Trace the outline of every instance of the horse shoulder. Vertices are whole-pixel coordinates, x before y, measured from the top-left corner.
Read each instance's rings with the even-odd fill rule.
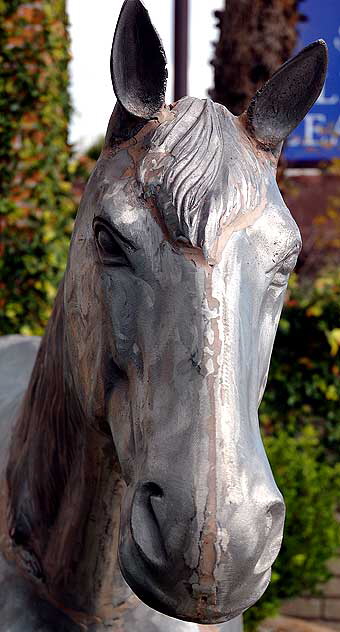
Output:
[[[0,444],[0,469],[2,469],[7,456],[8,445],[15,420],[24,394],[27,387],[40,343],[40,337],[34,336],[9,335],[0,337],[0,435],[1,439]]]
[[[0,553],[0,632],[81,632],[81,628],[70,620],[67,616],[62,613],[46,601],[41,599],[36,593],[34,586],[18,574],[14,566],[6,561]]]

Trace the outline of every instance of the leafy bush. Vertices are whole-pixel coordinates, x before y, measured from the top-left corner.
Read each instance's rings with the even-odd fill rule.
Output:
[[[282,549],[273,568],[272,582],[261,600],[245,614],[246,630],[254,631],[261,620],[276,613],[283,599],[299,596],[303,592],[313,593],[320,584],[330,578],[325,562],[334,555],[340,543],[340,526],[335,517],[340,497],[340,415],[339,411],[340,391],[340,272],[336,270],[326,270],[314,279],[292,276],[274,348],[267,388],[260,412],[265,446],[277,483],[285,498],[287,509],[287,515]]]
[[[88,148],[85,153],[85,155],[93,161],[95,161],[98,159],[103,147],[104,142],[105,138],[104,135],[100,135]]]
[[[340,270],[336,269],[325,271],[313,280],[303,279],[294,275],[291,281],[285,307],[275,343],[267,389],[260,411],[260,417],[265,434],[272,434],[284,427],[291,436],[296,435],[304,425],[314,425],[322,442],[323,453],[322,457],[335,463],[338,459],[340,452],[340,415],[339,411],[340,393]]]
[[[275,615],[283,599],[295,597],[306,591],[314,592],[319,583],[325,581],[331,576],[326,566],[327,560],[333,556],[340,544],[340,526],[335,517],[335,513],[340,494],[340,464],[333,466],[324,462],[322,458],[322,449],[316,430],[313,426],[305,425],[299,437],[292,437],[282,429],[274,436],[265,438],[265,446],[277,483],[285,498],[287,512],[282,549],[273,567],[272,579],[268,589],[256,605],[247,611],[244,616],[246,630],[251,631],[256,630],[259,622],[263,619]]]
[[[75,206],[71,194],[71,184],[68,170],[69,152],[67,137],[70,103],[67,87],[68,79],[69,44],[65,6],[65,0],[36,0],[29,3],[18,0],[0,1],[0,180],[1,184],[0,213],[2,234],[0,270],[0,333],[42,333],[48,318],[58,283],[65,265]]]

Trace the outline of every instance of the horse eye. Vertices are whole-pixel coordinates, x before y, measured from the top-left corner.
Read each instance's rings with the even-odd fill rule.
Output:
[[[289,276],[293,270],[296,264],[297,259],[297,255],[298,254],[294,253],[283,261],[281,266],[275,275],[272,281],[272,285],[276,287],[283,287],[287,285]]]
[[[111,236],[107,230],[102,228],[98,228],[100,229],[96,231],[96,236],[97,242],[100,247],[105,253],[110,254],[114,254],[115,249],[115,245]]]
[[[126,266],[130,264],[125,254],[109,229],[101,223],[95,221],[94,226],[94,233],[99,253],[103,262],[109,265],[118,266]]]

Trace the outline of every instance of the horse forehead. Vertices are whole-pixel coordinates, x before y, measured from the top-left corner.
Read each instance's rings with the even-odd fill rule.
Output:
[[[210,100],[203,101],[198,99],[184,98],[176,107],[176,117],[171,121],[164,122],[155,132],[150,149],[141,162],[140,173],[143,185],[157,191],[158,204],[168,230],[173,239],[184,238],[193,246],[202,248],[206,257],[223,229],[234,222],[239,214],[258,213],[259,208],[270,195],[269,182],[274,180],[272,167],[268,158],[255,148],[238,119],[231,114],[225,107]]]
[[[205,260],[209,259],[216,248],[220,248],[229,232],[250,225],[259,217],[269,199],[275,197],[278,191],[272,167],[268,158],[255,148],[239,121],[225,107],[210,100],[203,100],[186,97],[176,104],[161,124],[150,128],[149,124],[131,141],[123,144],[115,155],[103,160],[94,183],[96,201],[121,224],[133,224],[135,219],[141,229],[141,207],[147,206],[154,218],[158,214],[162,226],[172,240],[185,238],[192,247],[202,249]],[[98,189],[102,193],[97,197]]]

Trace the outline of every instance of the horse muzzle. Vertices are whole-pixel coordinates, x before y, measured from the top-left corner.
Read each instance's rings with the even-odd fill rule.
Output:
[[[204,525],[198,524],[196,508],[192,494],[186,494],[185,489],[175,481],[164,484],[147,481],[128,487],[122,506],[119,555],[120,567],[126,581],[139,598],[152,608],[164,614],[187,621],[210,624],[225,622],[235,617],[255,603],[267,588],[271,573],[271,566],[277,556],[281,543],[284,519],[284,505],[280,496],[264,503],[258,501],[255,506],[245,505],[229,508],[227,524],[220,524],[218,515],[213,516],[206,512]]]

